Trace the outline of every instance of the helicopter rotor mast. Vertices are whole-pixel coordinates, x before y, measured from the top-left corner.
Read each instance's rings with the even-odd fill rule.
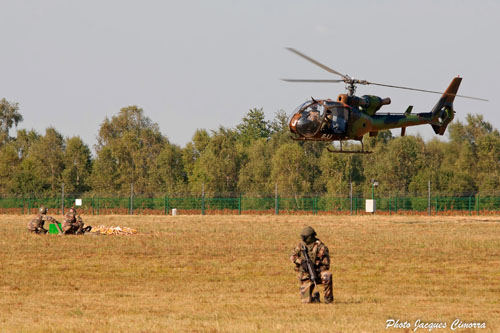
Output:
[[[384,84],[380,83],[370,82],[366,80],[359,80],[343,74],[323,64],[293,48],[285,48],[288,50],[305,59],[319,67],[331,73],[342,77],[342,79],[333,80],[309,79],[282,79],[283,81],[290,82],[320,83],[335,83],[344,82],[346,87],[348,97],[349,96],[354,96],[356,89],[356,84],[367,85],[374,85],[386,87],[393,88],[416,91],[443,95],[443,94],[452,96],[483,101],[489,101],[486,99],[462,95],[454,94],[449,94],[437,91],[413,88],[408,87]]]

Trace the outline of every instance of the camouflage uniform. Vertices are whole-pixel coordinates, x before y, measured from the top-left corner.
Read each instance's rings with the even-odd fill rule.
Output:
[[[315,286],[305,266],[302,261],[306,259],[302,251],[302,246],[304,245],[313,264],[313,268],[316,272],[317,279],[315,284],[322,284],[324,289],[324,297],[325,303],[333,303],[332,279],[332,275],[329,270],[330,266],[330,260],[329,251],[326,245],[316,238],[316,234],[313,228],[309,227],[305,227],[302,232],[301,235],[304,241],[297,245],[291,254],[290,259],[295,265],[295,270],[301,285],[300,286],[300,293],[302,302],[305,303],[319,302],[319,293],[315,293],[315,297],[312,297],[312,293]]]
[[[82,220],[81,217],[76,215],[76,211],[77,210],[72,207],[65,216],[64,218],[64,222],[62,224],[62,229],[64,234],[82,234],[84,233],[83,228],[84,230],[83,225],[84,225]]]
[[[46,215],[48,210],[44,207],[40,207],[39,212],[40,213],[28,223],[27,228],[30,232],[40,234],[44,234],[48,232],[49,231],[44,228],[44,223],[47,221],[51,223],[58,223],[53,217]]]

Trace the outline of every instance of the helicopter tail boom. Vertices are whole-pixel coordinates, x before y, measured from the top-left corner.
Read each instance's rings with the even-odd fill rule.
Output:
[[[436,104],[431,111],[432,117],[435,122],[431,125],[435,133],[443,136],[449,123],[453,120],[454,116],[453,102],[455,98],[459,88],[462,78],[458,77],[455,77],[450,84],[439,100]]]

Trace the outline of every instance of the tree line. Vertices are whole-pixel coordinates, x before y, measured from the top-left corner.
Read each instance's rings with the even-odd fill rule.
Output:
[[[135,195],[152,196],[202,192],[202,187],[207,195],[238,193],[256,196],[273,195],[277,183],[280,195],[324,194],[346,196],[352,187],[357,194],[370,194],[373,180],[380,184],[376,192],[391,195],[419,195],[427,193],[429,181],[434,194],[453,195],[498,194],[500,187],[500,133],[480,115],[467,115],[465,122],[455,121],[449,126],[449,141],[441,141],[437,137],[427,142],[418,136],[394,137],[390,131],[379,132],[377,137],[364,137],[365,146],[374,154],[332,154],[325,149],[330,143],[318,142],[300,142],[291,140],[285,111],[277,111],[272,120],[266,120],[262,109],[250,109],[234,129],[221,126],[216,130],[197,129],[192,138],[183,148],[170,142],[161,132],[158,124],[147,117],[142,109],[136,106],[123,107],[116,115],[104,119],[99,129],[94,156],[88,145],[79,136],[65,137],[51,126],[42,134],[34,130],[18,129],[16,137],[10,136],[10,129],[23,121],[18,104],[9,102],[5,98],[0,101],[0,193],[4,196],[59,196],[63,184],[67,193],[95,195],[129,195],[132,183]],[[350,143],[350,148],[354,150],[358,144]]]

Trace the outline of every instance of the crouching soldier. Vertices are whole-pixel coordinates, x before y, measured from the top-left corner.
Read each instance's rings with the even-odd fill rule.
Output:
[[[77,213],[75,208],[71,207],[66,215],[65,215],[63,224],[62,225],[62,230],[64,234],[85,234],[83,233],[88,232],[91,230],[91,226],[88,226],[84,228],[84,224],[82,219]]]
[[[298,278],[300,282],[300,292],[302,303],[320,303],[319,292],[312,294],[316,284],[322,284],[324,289],[324,303],[332,303],[334,299],[332,289],[332,275],[329,271],[330,265],[329,249],[320,240],[316,238],[316,233],[312,227],[304,227],[301,233],[302,242],[295,248],[289,259],[295,264],[295,270],[298,274]]]
[[[43,206],[39,207],[39,212],[36,217],[31,220],[28,224],[27,227],[30,232],[38,234],[44,234],[48,232],[49,231],[44,228],[44,223],[47,221],[51,223],[55,224],[61,234],[62,231],[61,231],[57,221],[52,217],[47,215],[47,208]]]

